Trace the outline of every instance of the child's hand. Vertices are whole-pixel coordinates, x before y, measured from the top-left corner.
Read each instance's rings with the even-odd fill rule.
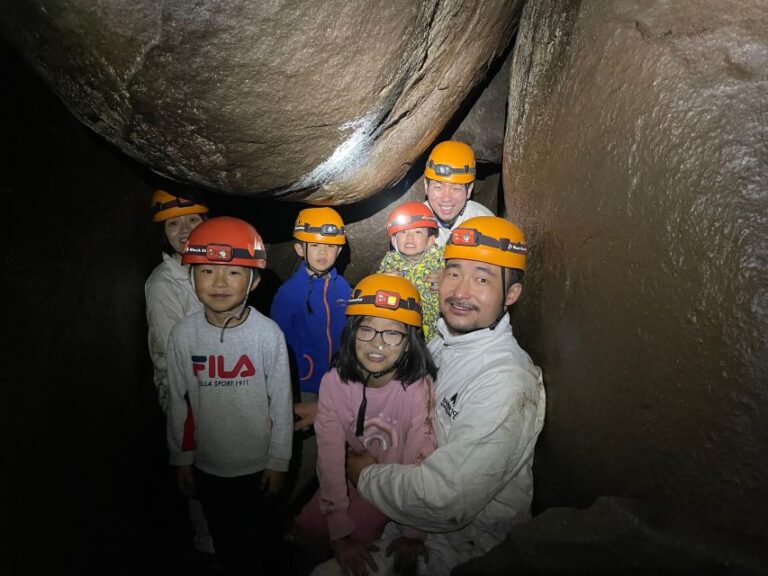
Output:
[[[196,497],[197,493],[196,485],[194,477],[193,466],[189,465],[181,466],[176,468],[176,483],[181,493],[188,497]]]
[[[368,572],[367,567],[370,567],[372,571],[376,572],[378,568],[370,552],[378,550],[378,547],[372,544],[367,545],[356,541],[348,537],[332,541],[331,545],[336,559],[341,566],[345,576],[367,576]]]
[[[420,555],[424,556],[425,562],[428,563],[429,557],[428,551],[424,544],[423,540],[413,538],[401,537],[396,539],[387,547],[386,556],[395,555],[393,568],[395,573],[402,576],[417,576],[418,556]]]
[[[282,487],[284,481],[285,473],[268,469],[265,469],[262,475],[261,482],[261,488],[263,493],[268,496],[276,495]]]
[[[424,276],[425,282],[431,292],[437,292],[438,290],[441,273],[439,272],[432,272]]]
[[[299,431],[312,425],[316,418],[318,411],[318,402],[310,402],[306,403],[294,403],[294,414],[300,419],[295,421],[294,426],[294,431]]]

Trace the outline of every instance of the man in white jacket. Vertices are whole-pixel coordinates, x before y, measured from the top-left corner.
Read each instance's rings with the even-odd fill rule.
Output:
[[[439,368],[436,389],[436,416],[437,450],[419,465],[379,465],[366,453],[348,458],[348,474],[362,495],[376,505],[394,522],[415,527],[428,533],[423,545],[405,542],[391,522],[368,560],[369,568],[377,567],[377,574],[408,573],[407,566],[394,567],[389,547],[411,545],[419,575],[447,575],[455,565],[484,554],[502,541],[512,526],[529,520],[533,488],[532,465],[536,440],[544,424],[545,396],[540,368],[536,367],[514,338],[506,309],[521,296],[527,249],[521,230],[504,219],[484,216],[469,219],[452,231],[445,253],[445,271],[439,286],[441,318],[438,324],[439,335],[432,340],[429,347]],[[314,574],[341,574],[338,565],[330,561],[318,567]]]
[[[425,203],[437,217],[439,226],[436,246],[445,246],[453,230],[465,220],[479,216],[492,216],[492,212],[482,204],[470,199],[476,177],[476,162],[474,153],[471,147],[463,142],[449,140],[438,143],[432,150],[425,166],[424,177],[426,199]]]

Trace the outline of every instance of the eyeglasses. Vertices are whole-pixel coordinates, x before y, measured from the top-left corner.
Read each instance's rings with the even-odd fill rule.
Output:
[[[400,345],[406,336],[405,333],[395,330],[388,330],[378,331],[369,326],[361,325],[357,328],[356,337],[357,339],[364,342],[368,342],[373,341],[377,334],[380,334],[383,342],[387,345],[393,347]]]

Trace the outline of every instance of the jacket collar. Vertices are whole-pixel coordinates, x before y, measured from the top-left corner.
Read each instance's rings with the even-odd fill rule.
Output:
[[[177,280],[189,280],[190,276],[190,269],[189,265],[181,265],[181,258],[178,254],[173,256],[163,252],[162,255],[163,260],[167,265],[172,277]]]
[[[329,277],[332,281],[336,279],[338,273],[334,265],[329,271],[321,276],[317,276],[308,268],[307,268],[306,264],[302,264],[302,268],[300,271],[305,275],[311,280],[319,280],[324,281],[326,277]]]

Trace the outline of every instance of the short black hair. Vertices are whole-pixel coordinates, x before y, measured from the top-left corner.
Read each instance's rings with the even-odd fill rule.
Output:
[[[522,284],[525,275],[525,271],[521,269],[513,268],[504,268],[505,278],[506,285],[507,289],[517,283]]]
[[[260,279],[261,277],[260,269],[256,267],[251,267],[239,265],[243,268],[248,269],[252,271],[252,278],[251,282],[255,281]],[[190,275],[195,267],[209,265],[214,265],[218,263],[214,262],[208,262],[206,263],[196,263],[190,264]]]
[[[406,336],[403,351],[395,366],[395,377],[400,381],[404,388],[428,375],[435,381],[437,374],[437,368],[424,340],[421,327],[406,325]],[[353,382],[365,382],[366,377],[361,370],[357,359],[355,346],[356,334],[358,328],[366,316],[350,316],[342,333],[340,348],[331,365],[338,370],[341,380],[346,383]]]

